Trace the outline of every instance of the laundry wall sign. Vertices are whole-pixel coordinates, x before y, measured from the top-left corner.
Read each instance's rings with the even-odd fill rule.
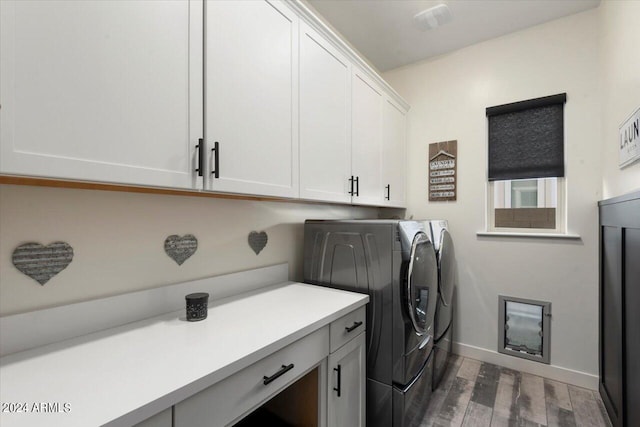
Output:
[[[636,111],[619,126],[619,167],[622,168],[631,164],[640,159],[640,107],[635,110]]]
[[[429,144],[428,161],[429,165],[428,170],[428,175],[429,183],[428,187],[429,195],[428,201],[455,201],[457,193],[457,139],[451,141],[439,142]]]

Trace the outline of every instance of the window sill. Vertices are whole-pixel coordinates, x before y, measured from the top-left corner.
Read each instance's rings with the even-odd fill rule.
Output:
[[[519,237],[536,238],[559,239],[565,239],[576,240],[581,239],[581,235],[566,233],[529,233],[507,232],[476,232],[477,236],[482,237]]]

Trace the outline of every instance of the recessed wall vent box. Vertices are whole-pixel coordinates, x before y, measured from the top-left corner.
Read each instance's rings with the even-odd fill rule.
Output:
[[[499,333],[498,352],[514,356],[548,364],[550,363],[550,328],[551,302],[538,301],[504,296],[499,296]]]

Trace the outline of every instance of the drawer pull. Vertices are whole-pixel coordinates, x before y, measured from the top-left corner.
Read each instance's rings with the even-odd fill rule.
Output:
[[[334,387],[333,390],[337,392],[337,396],[340,397],[341,395],[341,365],[338,365],[337,368],[332,369],[337,372],[337,387]]]
[[[355,321],[353,325],[349,327],[345,327],[345,331],[346,330],[348,334],[363,324],[363,322],[361,321],[357,321],[356,323]]]
[[[282,365],[280,370],[271,376],[269,377],[265,376],[263,377],[263,381],[264,385],[268,385],[270,383],[290,370],[294,368],[294,364],[292,363],[288,365]]]

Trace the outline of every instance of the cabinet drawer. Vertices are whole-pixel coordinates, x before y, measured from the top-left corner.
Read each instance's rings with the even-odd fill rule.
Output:
[[[366,305],[360,308],[331,323],[330,328],[330,352],[332,353],[346,343],[357,336],[366,329]]]
[[[318,363],[328,355],[329,331],[327,326],[274,353],[226,379],[179,403],[174,408],[174,427],[198,427],[227,426],[281,391]],[[269,382],[265,378],[286,371]],[[284,369],[293,365],[289,370]]]

